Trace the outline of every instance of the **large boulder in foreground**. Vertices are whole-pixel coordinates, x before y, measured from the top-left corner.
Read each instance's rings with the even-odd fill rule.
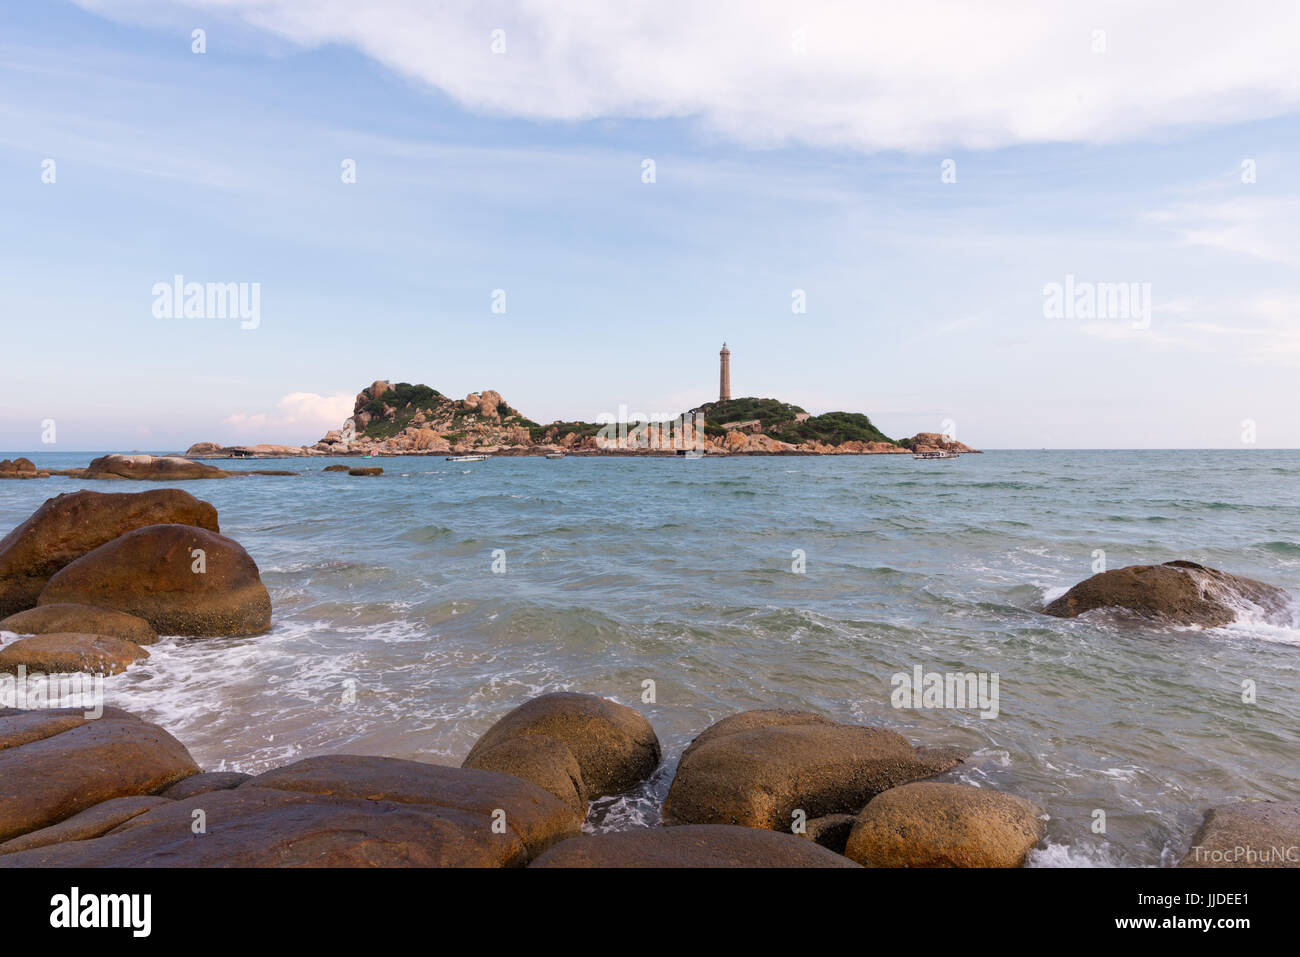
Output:
[[[59,603],[41,606],[23,611],[0,620],[0,630],[25,635],[77,632],[114,637],[133,642],[138,645],[156,644],[157,634],[145,619],[114,610],[73,603]]]
[[[216,467],[179,456],[156,456],[144,454],[109,454],[92,460],[86,470],[85,477],[91,479],[122,479],[167,481],[231,477],[233,473]]]
[[[0,855],[38,848],[67,841],[79,841],[101,836],[136,816],[161,804],[167,803],[168,798],[145,795],[115,798],[102,802],[57,824],[27,833],[0,844]]]
[[[17,674],[20,667],[24,667],[27,673],[57,674],[66,673],[117,674],[125,670],[129,664],[150,656],[146,650],[133,642],[110,636],[73,633],[51,633],[17,639],[0,647],[0,673]]]
[[[845,855],[863,865],[873,867],[953,867],[1012,868],[1022,866],[1028,854],[1046,832],[1041,810],[1029,801],[1010,794],[959,784],[935,782],[916,782],[885,791],[873,799],[858,816],[845,849]]]
[[[237,542],[213,532],[187,525],[168,524],[148,526],[126,533],[73,562],[52,577],[40,595],[39,604],[78,603],[113,609],[143,618],[160,634],[192,636],[231,636],[260,634],[270,627],[271,603],[255,562]]]
[[[218,790],[158,805],[99,838],[49,845],[0,857],[0,867],[54,866],[58,867],[141,866],[198,867],[484,867],[521,866],[555,842],[579,834],[579,816],[547,792],[523,780],[490,772],[459,769],[389,758],[344,755],[313,758],[263,774],[234,789]],[[197,836],[190,830],[195,810],[203,810],[208,832]]]
[[[1178,867],[1270,867],[1300,867],[1300,802],[1261,802],[1238,802],[1214,808],[1207,812],[1201,825],[1194,836],[1188,853]]]
[[[87,719],[81,710],[69,709],[38,711],[0,709],[0,842],[56,824],[102,802],[121,797],[151,795],[200,770],[183,745],[163,729],[115,708],[106,708],[99,719]]]
[[[579,837],[560,843],[540,856],[529,866],[547,868],[850,868],[858,866],[851,861],[813,842],[792,835],[743,827],[708,825],[644,828]]]
[[[682,756],[664,806],[664,818],[672,824],[727,824],[787,831],[795,824],[795,812],[800,809],[809,820],[832,814],[856,813],[881,791],[943,772],[961,762],[961,753],[945,749],[917,749],[895,732],[878,728],[840,724],[814,713],[784,710],[762,710],[739,713],[719,721],[695,739]]]
[[[50,577],[73,561],[125,533],[144,526],[162,524],[184,524],[219,532],[217,509],[178,489],[162,489],[136,493],[102,493],[84,490],[60,495],[44,502],[33,515],[0,540],[0,618],[33,607]]]
[[[629,790],[653,772],[660,760],[660,743],[649,721],[637,711],[607,699],[587,694],[560,692],[533,698],[503,716],[481,736],[465,760],[464,767],[517,768],[509,774],[527,771],[518,747],[507,752],[499,750],[506,741],[520,741],[538,749],[537,765],[548,765],[546,771],[526,776],[547,788],[562,777],[572,775],[563,749],[571,753],[582,776],[575,784],[575,791],[584,800]]]
[[[1274,624],[1287,625],[1292,621],[1291,598],[1284,590],[1262,582],[1229,574],[1188,561],[1179,560],[1157,565],[1135,565],[1100,573],[1074,586],[1043,609],[1046,614],[1064,618],[1072,618],[1090,611],[1103,609],[1120,616],[1187,626],[1220,627],[1235,622],[1240,611],[1249,610]]]

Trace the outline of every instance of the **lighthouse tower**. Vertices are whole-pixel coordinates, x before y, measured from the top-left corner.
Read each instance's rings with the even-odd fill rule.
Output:
[[[730,353],[724,341],[720,354],[720,386],[719,401],[727,401],[731,399],[730,382]]]

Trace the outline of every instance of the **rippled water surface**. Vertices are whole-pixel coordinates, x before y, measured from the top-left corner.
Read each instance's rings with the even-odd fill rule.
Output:
[[[479,734],[509,708],[543,691],[573,689],[609,696],[646,712],[665,745],[665,763],[643,792],[602,802],[593,815],[595,828],[653,821],[682,748],[710,722],[741,709],[791,707],[898,729],[916,743],[957,745],[977,755],[963,778],[1031,797],[1052,816],[1035,864],[1158,865],[1177,861],[1207,806],[1238,797],[1300,798],[1300,630],[1246,622],[1210,631],[1127,626],[1041,616],[1042,601],[1090,574],[1097,548],[1111,567],[1186,558],[1300,591],[1300,452],[1247,452],[1000,452],[923,463],[907,457],[652,459],[511,458],[461,465],[434,458],[384,459],[379,479],[320,472],[329,459],[231,464],[233,468],[289,468],[301,475],[183,483],[219,508],[222,531],[244,544],[261,568],[276,610],[271,634],[247,639],[163,640],[147,661],[108,681],[108,701],[157,720],[185,742],[203,767],[257,771],[314,753],[355,752],[458,764]],[[929,670],[997,672],[1001,714],[985,721],[973,711],[892,709],[889,678],[918,664]],[[81,487],[132,492],[147,485],[57,479],[0,482],[0,531],[14,526],[52,494]],[[35,454],[39,465],[85,465],[89,454]],[[1107,834],[1091,833],[1092,811],[1107,811]],[[1241,686],[1256,681],[1258,704],[1242,704]],[[654,680],[657,703],[640,702],[645,680]],[[806,574],[791,572],[795,549],[806,553]],[[505,573],[492,572],[496,549],[504,551]]]

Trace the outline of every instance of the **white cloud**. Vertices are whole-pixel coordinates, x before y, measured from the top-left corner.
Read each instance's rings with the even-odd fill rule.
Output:
[[[229,416],[223,421],[242,436],[258,436],[268,441],[285,443],[314,441],[330,429],[337,429],[352,412],[355,398],[352,393],[337,393],[327,396],[304,392],[296,392],[281,397],[274,412],[250,414],[238,413]]]
[[[685,117],[746,144],[800,143],[866,150],[988,148],[1027,142],[1109,142],[1129,139],[1185,124],[1236,122],[1279,115],[1300,105],[1300,73],[1294,66],[1300,37],[1300,6],[1292,0],[1267,0],[1236,8],[1214,0],[1144,5],[1125,0],[977,3],[966,0],[909,0],[905,3],[751,0],[498,0],[488,3],[436,4],[410,0],[192,0],[78,0],[84,7],[121,20],[176,23],[179,8],[231,18],[306,47],[338,44],[353,47],[408,78],[438,89],[471,110],[544,120]],[[209,56],[222,47],[220,23],[209,24]],[[491,52],[492,30],[505,30],[506,53]],[[1105,52],[1093,52],[1095,29],[1105,32]]]
[[[1300,266],[1300,198],[1292,196],[1262,195],[1247,195],[1236,198],[1202,202],[1189,202],[1145,216],[1147,221],[1167,226],[1180,233],[1184,242],[1190,245],[1209,247],[1269,262]],[[1250,191],[1253,187],[1241,186],[1241,190]]]

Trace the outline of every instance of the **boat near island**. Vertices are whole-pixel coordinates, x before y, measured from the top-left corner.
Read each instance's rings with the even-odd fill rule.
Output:
[[[561,452],[552,452],[546,454],[545,458],[555,460],[562,459],[566,456]]]
[[[918,452],[913,454],[913,459],[955,459],[959,457],[959,453],[955,451],[945,450],[931,451]]]
[[[474,462],[488,460],[488,455],[478,454],[474,455],[448,456],[445,461],[456,463]]]

